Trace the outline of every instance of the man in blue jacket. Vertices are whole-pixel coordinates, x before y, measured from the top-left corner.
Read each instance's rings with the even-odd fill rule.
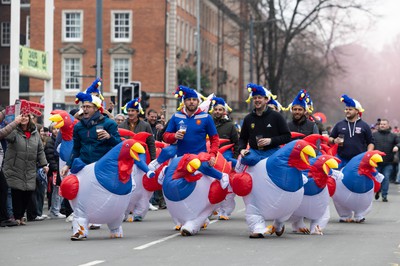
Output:
[[[82,101],[83,117],[74,127],[73,136],[74,143],[72,153],[66,165],[60,171],[61,176],[65,176],[73,163],[75,158],[80,158],[84,163],[89,164],[97,161],[110,150],[119,143],[121,142],[120,135],[118,131],[118,126],[115,121],[105,116],[101,112],[102,108],[101,101],[98,97],[88,94],[79,93],[77,96],[77,102]]]

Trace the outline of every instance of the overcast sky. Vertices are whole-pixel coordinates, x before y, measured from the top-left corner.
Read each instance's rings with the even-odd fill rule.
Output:
[[[374,49],[379,51],[383,46],[385,44],[391,43],[396,36],[400,34],[400,0],[381,0],[376,2],[372,11],[377,14],[380,14],[380,17],[376,18],[376,22],[372,24],[370,30],[365,33],[361,38],[361,41],[367,46]]]

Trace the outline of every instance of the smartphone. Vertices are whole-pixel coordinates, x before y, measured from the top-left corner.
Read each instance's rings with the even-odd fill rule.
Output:
[[[111,96],[110,99],[113,104],[115,104],[115,96]]]

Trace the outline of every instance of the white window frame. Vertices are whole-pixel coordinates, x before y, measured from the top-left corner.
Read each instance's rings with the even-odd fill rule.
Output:
[[[1,0],[1,3],[4,4],[11,4],[11,0]]]
[[[79,59],[79,71],[76,72],[80,75],[82,75],[82,71],[83,59],[82,55],[78,54],[68,55],[68,54],[62,56],[62,67],[61,65],[62,72],[62,76],[61,85],[66,95],[74,95],[78,93],[78,92],[82,90],[82,78],[80,77],[76,77],[78,81],[77,83],[79,86],[79,88],[69,89],[66,88],[66,79],[68,78],[66,75],[67,72],[65,63],[67,59]]]
[[[110,92],[118,93],[116,92],[118,92],[116,88],[115,87],[116,83],[115,82],[115,71],[114,71],[116,67],[115,62],[115,60],[122,59],[128,60],[128,76],[126,79],[126,81],[120,82],[122,83],[118,85],[120,85],[125,83],[129,83],[132,79],[132,72],[131,74],[132,69],[132,65],[131,56],[129,55],[114,55],[111,57],[111,61],[110,76],[111,77]]]
[[[131,10],[112,10],[111,13],[111,42],[116,43],[127,43],[132,42],[132,35],[133,19],[133,15]],[[115,36],[115,15],[117,14],[129,14],[129,16],[128,23],[129,21],[128,30],[128,37],[126,38],[118,37],[117,39]]]
[[[84,14],[83,10],[63,10],[62,13],[62,42],[83,42],[84,26]],[[66,37],[67,32],[66,27],[66,15],[73,13],[79,13],[80,15],[80,36],[78,37]]]
[[[26,46],[29,47],[30,47],[30,16],[27,16],[26,19]]]
[[[0,65],[0,88],[3,89],[9,89],[10,87],[10,65]],[[8,67],[8,72],[6,72],[7,70]]]
[[[1,42],[1,46],[4,47],[10,47],[11,35],[11,26],[9,21],[4,21],[6,22],[1,22],[0,28],[0,32],[1,36],[0,35]],[[5,31],[7,30],[6,25],[8,25],[8,33]],[[5,40],[7,41],[9,42],[5,42]]]

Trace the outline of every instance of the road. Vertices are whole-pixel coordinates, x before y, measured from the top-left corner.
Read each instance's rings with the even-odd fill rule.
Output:
[[[365,224],[347,224],[339,223],[337,213],[331,203],[331,218],[323,236],[292,234],[290,224],[286,224],[287,231],[280,237],[272,236],[261,239],[249,239],[244,214],[243,200],[237,196],[237,205],[230,221],[213,220],[207,229],[192,237],[183,237],[172,229],[174,225],[167,210],[151,211],[142,222],[123,223],[124,239],[110,239],[105,225],[99,230],[91,231],[88,239],[84,241],[70,241],[71,225],[63,220],[47,220],[40,222],[30,222],[25,226],[6,228],[0,228],[0,265],[101,265],[252,265],[356,265],[372,265],[400,265],[400,185],[391,184],[389,202],[375,201],[371,212],[367,215]]]

